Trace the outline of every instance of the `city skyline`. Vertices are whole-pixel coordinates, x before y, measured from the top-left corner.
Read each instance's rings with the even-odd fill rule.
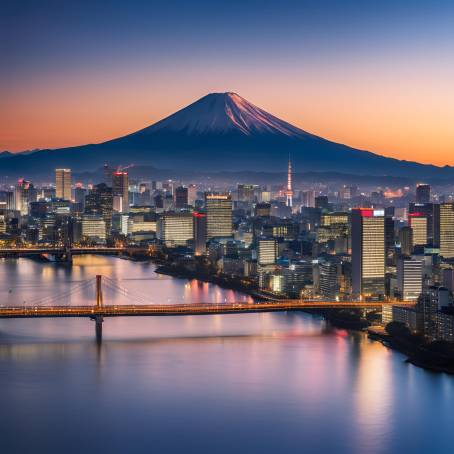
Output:
[[[416,1],[409,10],[407,2],[385,2],[378,11],[371,3],[351,2],[341,7],[332,1],[321,7],[307,3],[288,2],[285,9],[261,4],[261,15],[256,15],[257,2],[215,7],[200,1],[189,8],[183,4],[141,6],[136,11],[113,2],[108,11],[97,3],[88,11],[73,5],[54,5],[49,2],[38,10],[29,5],[25,10],[13,3],[5,5],[9,20],[1,33],[6,46],[4,54],[5,64],[0,75],[2,99],[0,149],[15,151],[36,148],[54,148],[100,142],[132,132],[160,119],[189,102],[210,92],[234,91],[297,126],[326,138],[387,156],[440,165],[454,164],[451,151],[454,141],[449,120],[453,115],[449,94],[454,67],[446,57],[452,54],[453,34],[448,22],[453,6],[443,3],[429,6]]]

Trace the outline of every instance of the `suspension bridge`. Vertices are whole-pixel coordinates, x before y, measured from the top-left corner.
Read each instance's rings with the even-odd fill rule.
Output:
[[[393,301],[388,302],[341,301],[311,301],[296,299],[269,301],[207,303],[177,303],[159,304],[151,302],[149,296],[131,291],[119,284],[118,280],[98,275],[94,278],[78,282],[68,290],[57,295],[50,295],[39,299],[24,301],[22,305],[0,305],[0,318],[6,319],[37,318],[81,317],[90,318],[96,322],[96,337],[100,342],[102,335],[102,324],[105,317],[134,316],[168,316],[228,314],[293,311],[312,309],[380,309],[386,306],[414,307],[415,302]],[[78,293],[86,294],[95,286],[95,297],[92,304],[82,305],[71,305],[71,299]],[[121,295],[131,304],[105,304],[104,297],[104,288]]]

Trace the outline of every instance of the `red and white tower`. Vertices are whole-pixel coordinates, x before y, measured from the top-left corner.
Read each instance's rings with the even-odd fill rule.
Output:
[[[288,178],[286,196],[286,204],[289,208],[293,206],[293,200],[292,179],[292,167],[290,158],[290,154],[289,156],[288,163]]]

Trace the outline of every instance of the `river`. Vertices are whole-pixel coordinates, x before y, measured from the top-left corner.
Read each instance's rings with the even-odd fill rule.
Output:
[[[404,356],[368,339],[365,334],[330,328],[320,317],[302,313],[276,313],[202,316],[115,318],[104,321],[102,345],[96,345],[94,323],[84,319],[0,320],[0,453],[11,453],[283,453],[403,453],[454,452],[454,377],[428,372],[406,363]],[[76,257],[72,267],[21,259],[0,259],[1,304],[27,303],[78,288],[82,282],[99,274],[109,277],[135,295],[142,295],[154,302],[195,302],[249,300],[247,296],[209,284],[157,275],[152,264],[98,256]],[[89,304],[94,298],[91,288],[69,297],[68,304]],[[105,303],[123,304],[124,296],[104,289]]]

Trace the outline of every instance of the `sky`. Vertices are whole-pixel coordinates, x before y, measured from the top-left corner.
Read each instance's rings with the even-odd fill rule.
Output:
[[[265,110],[307,131],[340,143],[398,158],[441,165],[454,164],[454,1],[353,0],[243,1],[154,0],[144,1],[31,1],[3,0],[0,9],[0,150],[18,151],[39,148],[52,148],[100,142],[138,130],[159,120],[210,92],[233,91]]]

